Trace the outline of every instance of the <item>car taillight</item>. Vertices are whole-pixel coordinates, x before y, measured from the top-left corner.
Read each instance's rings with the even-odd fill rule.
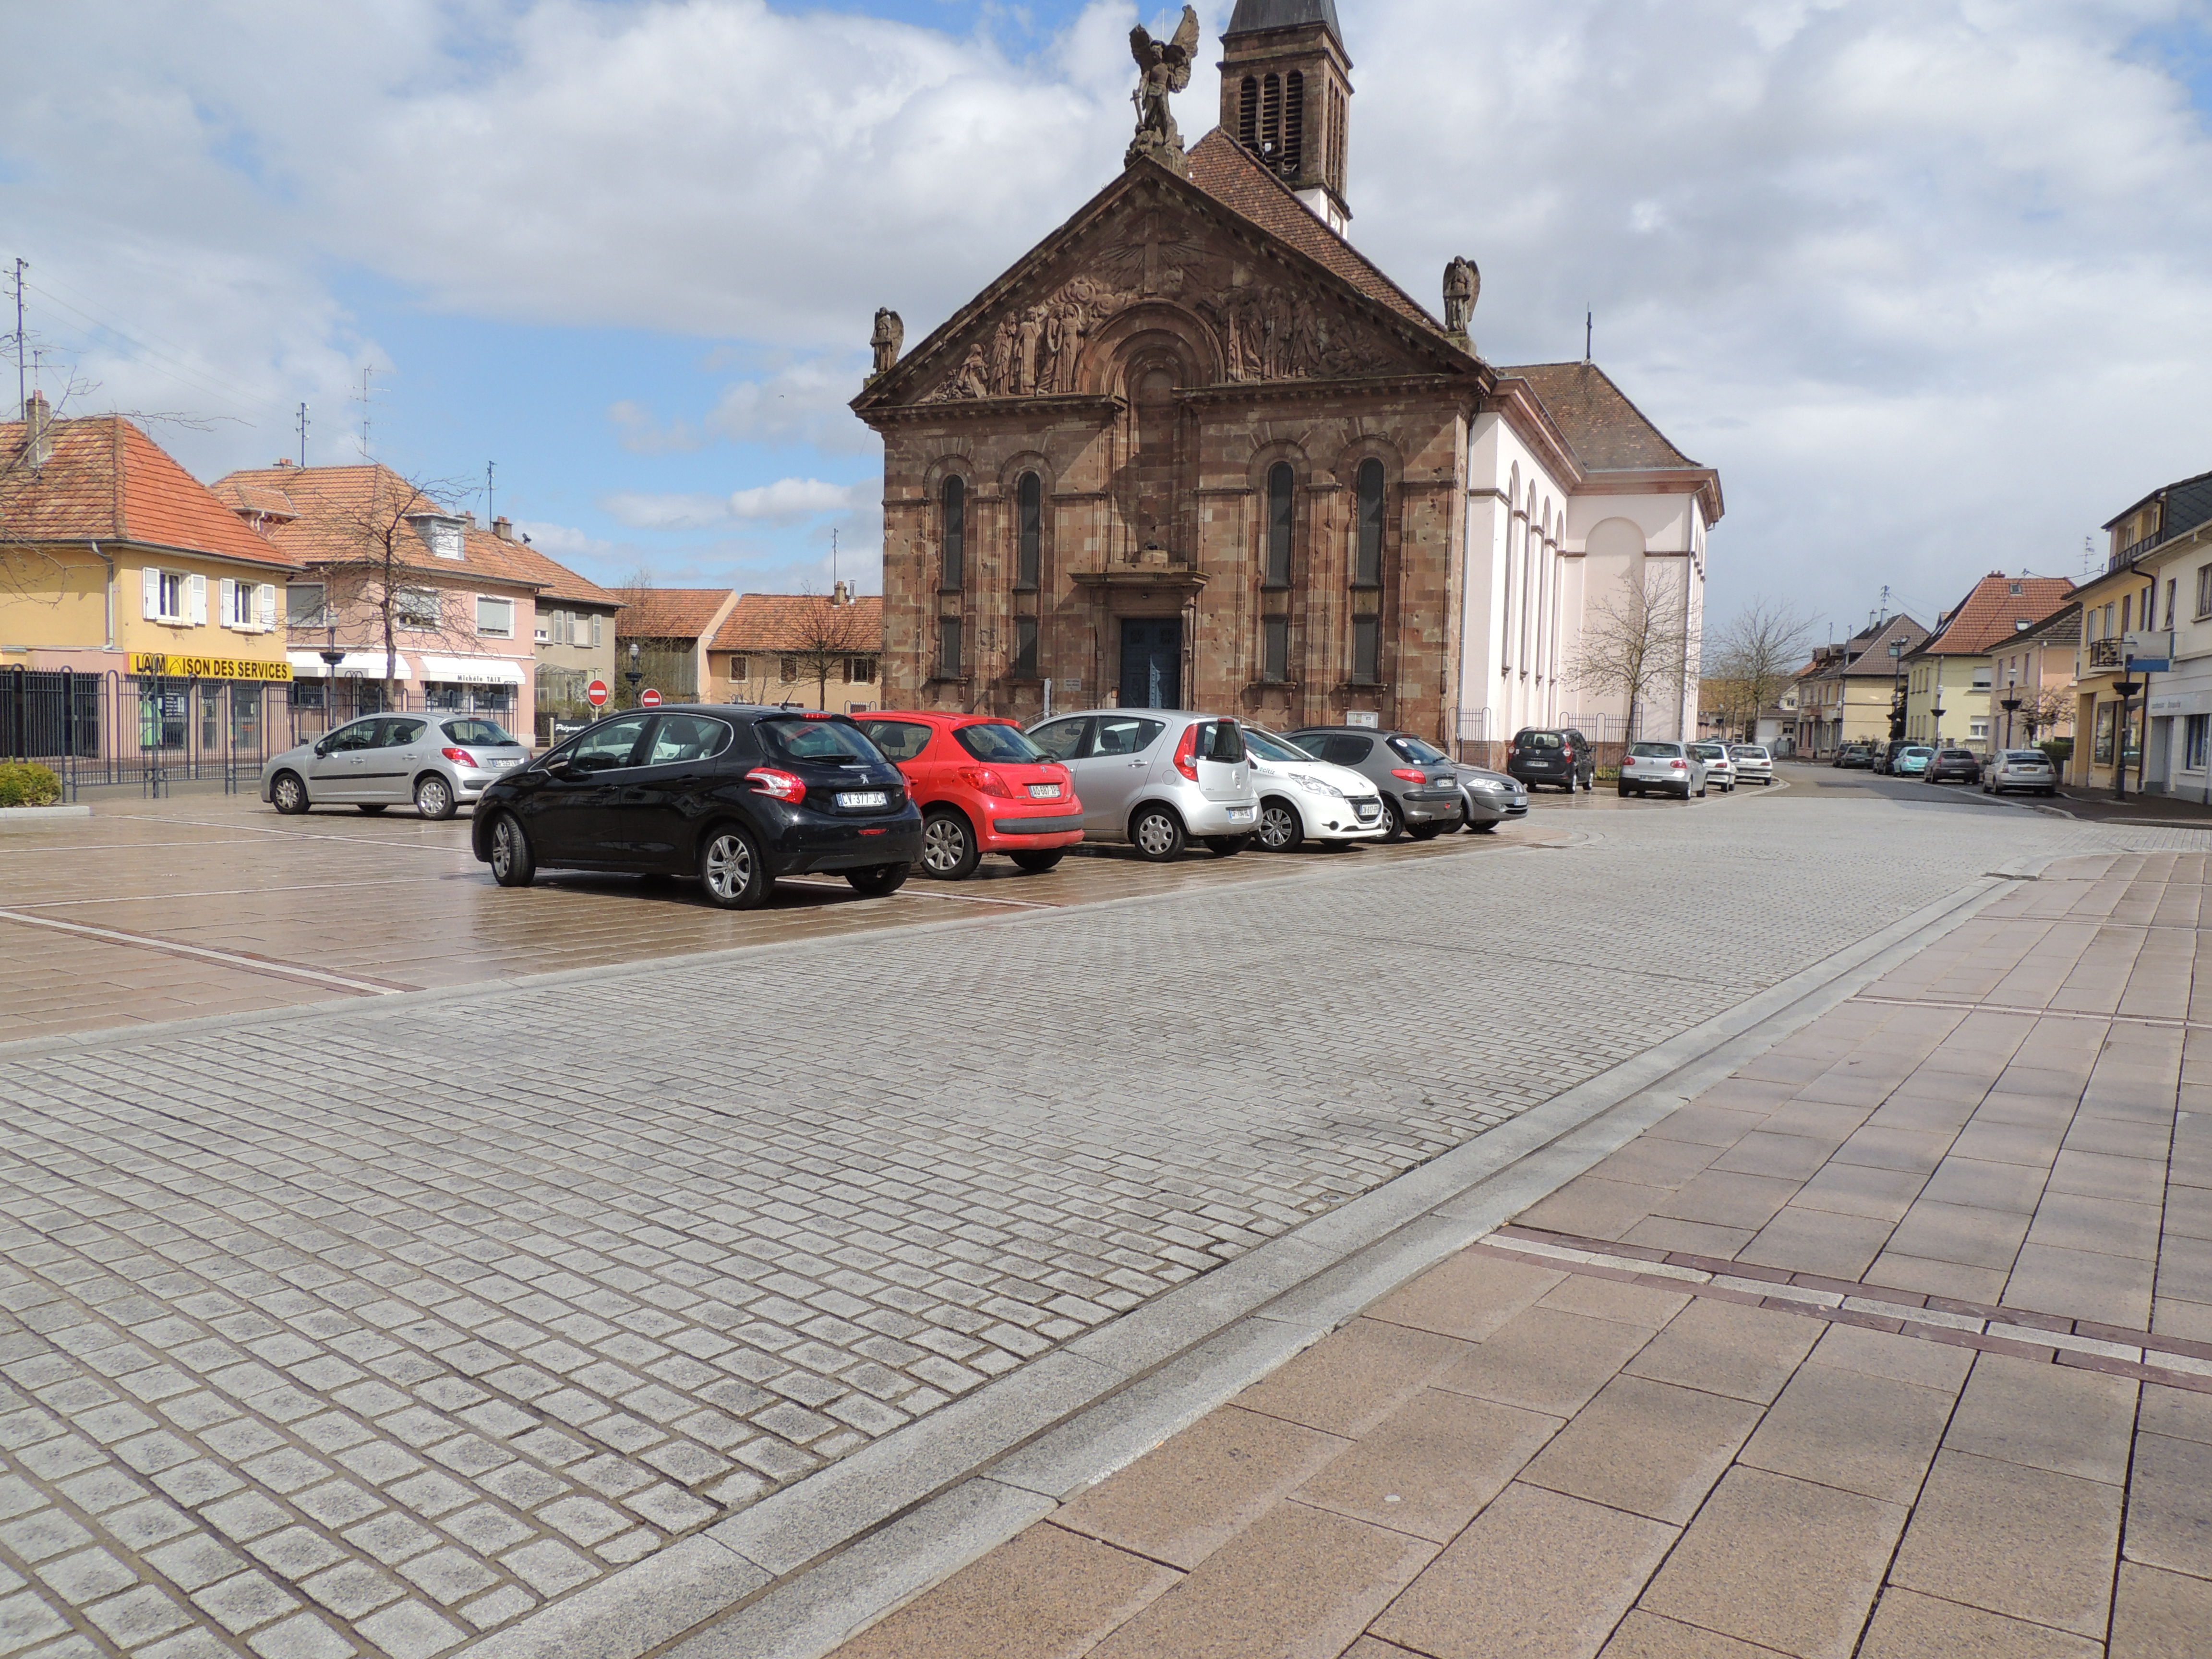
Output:
[[[802,780],[789,773],[777,769],[763,768],[754,769],[746,774],[747,781],[757,786],[762,792],[789,804],[798,804],[804,800],[806,787]]]
[[[1562,759],[1566,762],[1572,762],[1575,757],[1575,752],[1571,745],[1563,748]]]
[[[1677,758],[1670,761],[1669,765],[1671,769],[1687,769],[1687,763],[1685,759]]]
[[[477,770],[478,763],[471,754],[465,749],[457,747],[445,747],[441,752],[444,757],[459,765]]]
[[[1018,792],[1009,785],[993,769],[987,768],[965,768],[957,774],[964,783],[985,794],[1012,799],[1018,798]]]
[[[1189,781],[1196,782],[1198,779],[1195,755],[1197,725],[1194,724],[1185,727],[1174,756],[1173,763],[1177,772]]]
[[[1393,769],[1392,775],[1395,778],[1410,782],[1419,784],[1429,781],[1427,775],[1420,770],[1404,768]]]

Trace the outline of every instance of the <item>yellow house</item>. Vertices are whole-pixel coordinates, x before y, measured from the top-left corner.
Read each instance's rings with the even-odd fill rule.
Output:
[[[2002,740],[1992,692],[1996,652],[2070,601],[2075,589],[2068,578],[2029,575],[2008,576],[2000,570],[1982,578],[1956,607],[1943,614],[1935,635],[1907,658],[1905,741],[1914,744],[1969,748],[1985,756]]]
[[[134,424],[117,416],[57,420],[34,393],[21,422],[0,423],[0,667],[28,670],[32,734],[57,757],[70,756],[84,781],[117,781],[156,767],[168,775],[260,757],[285,706],[280,688],[290,680],[281,597],[294,561],[251,528]],[[70,714],[61,714],[65,672]]]
[[[1800,751],[1809,756],[1826,756],[1851,743],[1885,743],[1891,735],[1891,715],[1901,676],[1900,665],[1929,637],[1926,629],[1903,614],[1884,619],[1840,644],[1816,647],[1812,665],[1798,677],[1796,721]]]

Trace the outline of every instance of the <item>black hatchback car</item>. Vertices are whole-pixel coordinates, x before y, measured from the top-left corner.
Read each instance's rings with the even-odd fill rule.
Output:
[[[1938,749],[1923,772],[1923,781],[1933,785],[1952,781],[1978,785],[1980,781],[1983,769],[1982,758],[1974,751],[1959,746]]]
[[[1525,728],[1516,733],[1504,767],[1509,775],[1529,788],[1546,783],[1571,792],[1592,787],[1596,763],[1595,749],[1580,732],[1569,728]]]
[[[486,788],[475,810],[471,846],[502,886],[526,886],[540,867],[698,876],[710,901],[726,908],[750,908],[767,902],[776,877],[814,872],[840,872],[860,893],[879,896],[898,889],[921,851],[922,822],[900,772],[847,716],[733,705],[685,705],[626,713],[605,719]]]

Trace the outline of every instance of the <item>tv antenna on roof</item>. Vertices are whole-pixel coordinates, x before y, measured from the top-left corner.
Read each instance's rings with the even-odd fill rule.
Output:
[[[364,365],[362,372],[362,391],[358,400],[363,408],[360,446],[364,459],[371,456],[372,405],[371,379],[374,367]]]
[[[309,404],[303,400],[298,406],[296,417],[299,444],[298,465],[303,471],[305,466],[307,443],[309,427]]]
[[[1593,360],[1594,322],[1594,310],[1586,309],[1585,364],[1590,363]]]

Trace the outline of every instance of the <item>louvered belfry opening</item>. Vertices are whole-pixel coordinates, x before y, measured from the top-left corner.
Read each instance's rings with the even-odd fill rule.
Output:
[[[1256,152],[1259,148],[1259,112],[1260,95],[1259,82],[1255,77],[1248,76],[1242,80],[1237,131],[1238,141],[1244,147]]]
[[[1285,78],[1285,95],[1279,152],[1275,162],[1279,171],[1286,178],[1296,178],[1303,170],[1304,143],[1304,76],[1301,71],[1292,70]]]

